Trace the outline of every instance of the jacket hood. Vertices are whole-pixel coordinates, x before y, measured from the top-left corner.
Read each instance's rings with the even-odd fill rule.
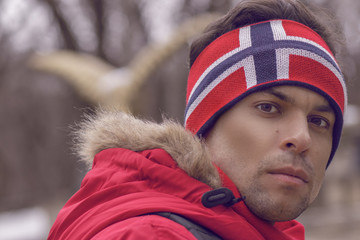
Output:
[[[145,121],[138,119],[131,115],[121,112],[114,112],[101,110],[92,115],[86,115],[83,121],[78,124],[78,130],[75,131],[75,150],[82,160],[90,167],[96,154],[103,150],[111,148],[123,148],[138,152],[150,149],[160,148],[166,151],[187,174],[192,177],[214,188],[220,187],[222,184],[218,172],[210,160],[208,151],[204,142],[185,128],[179,123],[172,120],[166,119],[160,124],[149,121]]]

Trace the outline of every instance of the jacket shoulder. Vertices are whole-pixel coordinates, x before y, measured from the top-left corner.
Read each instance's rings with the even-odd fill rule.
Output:
[[[154,240],[161,239],[188,240],[197,240],[186,228],[179,224],[169,219],[156,215],[145,215],[143,216],[133,217],[111,225],[104,229],[93,237],[94,240],[99,239],[110,239],[114,240],[119,239],[125,239],[132,240],[143,239]]]

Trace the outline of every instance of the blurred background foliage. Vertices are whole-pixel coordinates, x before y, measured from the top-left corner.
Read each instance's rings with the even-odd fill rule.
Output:
[[[86,172],[85,168],[72,153],[71,127],[80,120],[83,113],[90,113],[98,106],[131,112],[138,116],[160,122],[163,115],[182,121],[185,104],[186,81],[188,70],[187,62],[188,46],[192,39],[211,21],[234,5],[239,0],[151,0],[0,0],[0,197],[0,212],[16,211],[20,209],[36,207],[41,208],[48,216],[49,228],[64,203],[79,187],[82,178]],[[317,0],[313,2],[333,11],[335,17],[339,18],[346,40],[342,55],[343,67],[349,82],[349,116],[340,149],[328,171],[323,190],[311,210],[307,211],[300,219],[308,229],[307,239],[354,239],[359,236],[360,212],[359,154],[358,108],[360,101],[358,76],[360,67],[360,2],[356,0]]]

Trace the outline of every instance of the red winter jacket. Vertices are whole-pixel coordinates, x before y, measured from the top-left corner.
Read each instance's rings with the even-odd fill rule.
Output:
[[[60,212],[49,234],[48,240],[74,239],[195,239],[193,235],[181,225],[161,216],[144,214],[156,212],[172,212],[180,215],[212,231],[224,239],[274,239],[278,240],[287,239],[304,239],[304,230],[302,225],[295,221],[291,221],[272,225],[258,218],[251,213],[242,201],[230,207],[221,205],[210,208],[204,207],[201,202],[201,198],[204,193],[213,190],[210,186],[188,175],[195,175],[204,169],[193,171],[196,167],[202,168],[206,166],[193,166],[191,160],[198,161],[194,159],[188,159],[191,167],[187,167],[187,163],[175,161],[172,156],[162,149],[157,148],[152,150],[134,151],[122,148],[109,148],[99,152],[94,159],[93,166],[82,181],[81,188],[66,204]],[[187,154],[190,158],[194,157],[190,148],[199,143],[196,139],[192,142],[193,136],[178,127],[179,135],[174,134],[174,126],[170,123],[171,135],[166,131],[151,139],[152,143],[148,147],[162,143],[162,147],[167,149],[174,156],[183,156]],[[87,123],[88,128],[94,129],[106,127],[122,136],[126,133],[122,140],[115,139],[120,142],[127,141],[138,133],[138,138],[144,135],[143,139],[133,139],[137,146],[143,145],[142,140],[149,141],[146,130],[135,133],[128,130],[146,126],[146,123],[136,121],[132,127],[126,123],[122,131],[109,127],[125,123],[116,118],[110,120],[111,124],[100,117]],[[239,198],[239,193],[234,185],[225,175],[221,173],[222,184],[232,190],[235,196]],[[176,145],[186,143],[190,138],[190,143],[185,147],[186,151],[176,149]],[[113,143],[109,139],[109,145],[102,144],[101,148],[111,147]],[[94,136],[92,131],[90,141],[92,145]],[[154,133],[151,125],[149,133]],[[104,138],[104,130],[99,133]],[[185,172],[180,165],[188,169]],[[113,141],[113,133],[109,132]],[[184,133],[186,140],[181,138]],[[84,143],[87,147],[90,143]],[[122,114],[120,118],[125,118]],[[125,116],[127,121],[129,116]]]

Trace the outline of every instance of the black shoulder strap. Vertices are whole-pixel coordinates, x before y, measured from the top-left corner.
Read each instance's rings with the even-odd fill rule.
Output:
[[[194,235],[197,239],[202,240],[202,239],[207,240],[218,240],[222,239],[210,230],[203,227],[183,217],[174,213],[166,212],[157,212],[153,213],[145,214],[147,215],[158,215],[169,219],[183,226]]]

